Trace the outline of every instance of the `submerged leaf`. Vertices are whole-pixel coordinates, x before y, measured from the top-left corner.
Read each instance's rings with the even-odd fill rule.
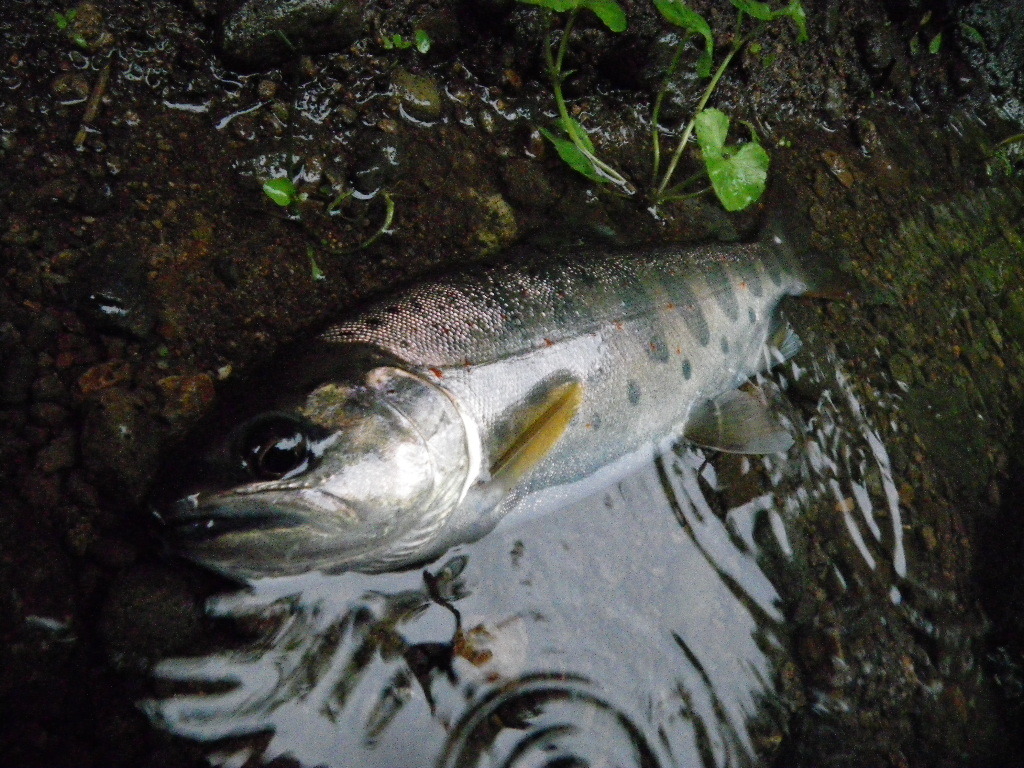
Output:
[[[595,153],[595,148],[585,128],[580,123],[570,116],[560,118],[559,123],[570,139],[574,138],[583,149],[591,153]]]
[[[552,143],[562,160],[575,170],[595,182],[604,183],[608,180],[599,174],[592,160],[578,147],[572,141],[556,136],[544,128],[539,128],[540,132]]]
[[[681,0],[654,0],[656,7],[669,22],[690,32],[703,36],[705,43],[705,49],[697,63],[697,72],[702,77],[709,76],[714,53],[714,41],[712,32],[708,23],[699,13],[691,9]]]
[[[265,181],[262,186],[263,191],[273,202],[282,207],[286,207],[292,204],[295,200],[298,194],[295,184],[289,178],[276,178]]]
[[[432,44],[432,40],[428,32],[422,29],[416,29],[414,32],[414,40],[416,49],[422,54],[424,54],[428,52]]]

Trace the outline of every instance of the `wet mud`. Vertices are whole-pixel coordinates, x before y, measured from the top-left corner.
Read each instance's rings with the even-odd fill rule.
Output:
[[[153,695],[152,665],[161,659],[243,645],[264,627],[215,620],[204,612],[204,599],[230,585],[165,553],[145,499],[173,447],[212,410],[225,382],[256,369],[278,347],[388,288],[529,242],[569,248],[584,242],[635,244],[752,237],[771,199],[795,200],[816,250],[841,258],[862,289],[856,301],[801,300],[788,308],[807,345],[798,362],[838,355],[855,398],[885,428],[909,570],[903,578],[889,559],[874,569],[838,550],[840,516],[808,514],[787,522],[802,548],[785,568],[768,569],[779,589],[792,657],[777,673],[788,707],[757,736],[760,764],[931,766],[1024,763],[1020,733],[1022,690],[1021,448],[1024,363],[1024,195],[1012,121],[1020,84],[1003,59],[985,53],[1007,34],[984,5],[808,2],[809,42],[798,46],[791,30],[771,32],[728,73],[713,103],[757,127],[773,161],[767,202],[741,214],[727,215],[710,196],[665,206],[655,219],[641,200],[601,194],[563,164],[537,131],[555,112],[539,49],[546,26],[540,10],[515,3],[380,3],[364,11],[357,36],[327,43],[294,35],[299,49],[262,61],[225,48],[225,26],[240,9],[197,0],[128,8],[112,1],[80,4],[20,3],[0,23],[0,633],[0,762],[6,765],[204,765],[206,748],[153,727],[135,703]],[[633,24],[622,38],[582,23],[568,98],[604,153],[636,179],[647,178],[650,161],[647,116],[666,53],[654,12],[641,3],[625,3]],[[286,210],[267,199],[260,185],[293,171],[302,197]],[[681,118],[699,97],[701,83],[684,77],[673,85],[665,120]],[[425,54],[383,43],[428,28],[436,44]],[[750,483],[728,456],[713,464],[726,489]],[[788,394],[798,404],[820,402],[821,391],[796,381]],[[731,10],[699,2],[716,29],[727,27]],[[898,575],[901,601],[882,600]]]

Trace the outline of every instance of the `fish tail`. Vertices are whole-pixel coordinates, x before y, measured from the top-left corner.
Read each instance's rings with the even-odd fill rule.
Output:
[[[842,260],[837,254],[813,250],[809,246],[812,230],[806,218],[795,201],[788,200],[783,204],[778,202],[769,213],[763,226],[761,241],[780,266],[791,271],[802,285],[794,292],[809,297],[842,300],[856,300],[861,294],[861,289],[855,277],[843,269]]]

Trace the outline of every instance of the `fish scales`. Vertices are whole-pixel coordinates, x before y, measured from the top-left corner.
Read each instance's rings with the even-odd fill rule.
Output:
[[[807,290],[801,267],[783,236],[773,233],[759,243],[576,254],[508,254],[503,265],[476,268],[407,289],[371,305],[280,356],[277,369],[260,378],[208,429],[192,470],[184,461],[163,515],[184,555],[235,578],[352,569],[371,572],[406,567],[442,554],[448,547],[479,538],[512,512],[553,510],[577,494],[599,490],[650,457],[662,440],[685,436],[707,446],[766,453],[783,450],[790,440],[738,386],[769,363],[765,345],[775,330],[777,305],[784,296]]]
[[[804,291],[802,279],[788,272],[783,256],[759,243],[689,248],[662,248],[641,253],[605,252],[563,261],[538,253],[488,269],[467,272],[448,283],[418,285],[406,295],[370,308],[367,314],[328,328],[322,338],[335,343],[368,343],[380,347],[434,378],[464,404],[480,426],[487,460],[495,458],[505,446],[507,415],[548,377],[568,372],[583,383],[584,401],[578,416],[550,459],[531,478],[533,488],[566,483],[593,473],[625,449],[629,452],[680,429],[693,402],[734,386],[764,366],[761,352],[772,328],[775,307],[785,295]]]

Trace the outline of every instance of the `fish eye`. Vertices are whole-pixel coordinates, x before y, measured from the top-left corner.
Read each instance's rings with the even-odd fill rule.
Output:
[[[254,478],[261,480],[277,480],[293,476],[309,468],[311,455],[309,440],[303,424],[295,419],[283,414],[269,414],[255,419],[244,428],[237,443],[237,454],[242,465]]]

